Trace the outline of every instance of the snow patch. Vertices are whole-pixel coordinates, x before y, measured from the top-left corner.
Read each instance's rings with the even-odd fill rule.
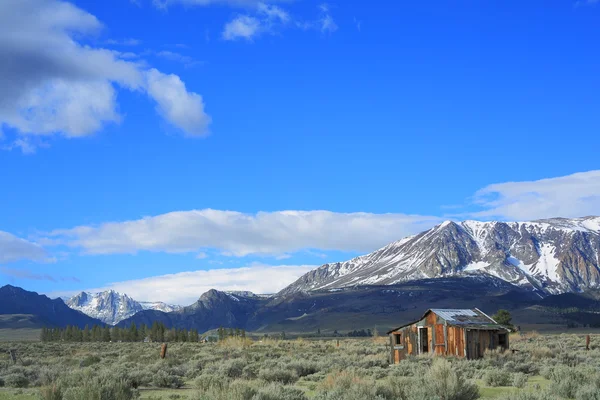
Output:
[[[558,266],[560,262],[555,256],[555,247],[549,244],[543,244],[540,248],[540,258],[537,263],[536,266],[539,271],[542,275],[547,276],[551,280],[555,282],[561,282],[561,278],[558,274]]]
[[[489,266],[489,264],[485,262],[479,261],[481,262],[475,262],[471,263],[466,266],[465,265],[464,271],[475,271],[480,270],[488,266]]]

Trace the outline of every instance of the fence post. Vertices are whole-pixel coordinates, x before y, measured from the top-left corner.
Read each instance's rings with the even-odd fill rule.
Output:
[[[586,350],[589,350],[590,348],[590,337],[589,333],[586,337]]]
[[[167,343],[163,343],[161,347],[160,358],[163,359],[166,357],[167,351]]]
[[[17,357],[16,350],[11,349],[10,351],[9,349],[10,356],[13,363],[14,364],[18,363],[17,362]]]

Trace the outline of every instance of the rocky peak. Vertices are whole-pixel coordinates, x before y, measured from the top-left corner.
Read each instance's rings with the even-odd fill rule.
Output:
[[[461,222],[447,221],[419,234],[400,240],[374,252],[345,262],[327,264],[303,276],[279,294],[287,294],[300,291],[327,290],[358,285],[391,284],[417,279],[478,274],[499,278],[513,284],[543,290],[551,293],[581,290],[600,286],[600,217],[593,216],[573,219],[559,218],[527,222],[503,222],[497,221],[485,222],[469,220]]]

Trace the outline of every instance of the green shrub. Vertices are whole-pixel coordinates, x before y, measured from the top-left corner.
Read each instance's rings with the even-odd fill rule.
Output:
[[[95,355],[90,355],[88,356],[82,360],[81,360],[79,365],[82,369],[83,368],[99,363],[101,361],[100,357],[99,357]]]
[[[299,389],[291,387],[287,387],[280,385],[276,384],[272,384],[268,386],[260,389],[259,389],[257,393],[253,396],[251,400],[307,400],[307,398],[303,391]]]
[[[548,392],[544,391],[537,391],[533,392],[527,391],[518,391],[503,396],[497,399],[502,400],[562,400],[561,398],[554,395]]]
[[[486,372],[484,376],[484,383],[488,386],[494,387],[505,386],[510,386],[512,383],[511,375],[508,371],[500,369],[491,369]]]
[[[512,385],[515,387],[520,388],[524,388],[528,380],[528,376],[523,373],[514,373],[513,378]]]
[[[181,377],[172,374],[166,371],[161,370],[156,373],[153,378],[152,382],[154,386],[162,388],[178,388],[183,387],[184,383]]]
[[[29,384],[29,380],[23,373],[17,372],[16,373],[12,373],[8,375],[4,376],[4,384],[6,387],[15,388],[24,388],[28,386]]]
[[[260,369],[258,377],[263,380],[267,382],[276,382],[280,383],[287,384],[295,383],[299,378],[295,371],[288,370],[279,368]]]
[[[579,388],[576,393],[575,398],[577,400],[600,400],[600,389],[597,385],[588,384]]]
[[[196,387],[203,391],[207,391],[213,389],[221,390],[228,387],[230,382],[230,379],[226,377],[212,374],[202,374],[194,382]]]
[[[479,391],[477,385],[464,379],[453,367],[451,363],[444,359],[439,358],[434,360],[433,364],[422,381],[419,386],[425,389],[430,396],[436,396],[441,399],[450,400],[469,400],[479,398]]]
[[[243,375],[243,371],[247,364],[244,360],[240,359],[229,360],[224,362],[220,365],[219,372],[230,378],[239,378]]]
[[[319,366],[315,363],[303,360],[295,361],[288,364],[289,368],[293,369],[299,377],[302,377],[314,374],[320,370]]]
[[[42,400],[63,400],[63,392],[60,386],[55,384],[52,385],[48,386],[46,386],[41,388],[39,393]]]

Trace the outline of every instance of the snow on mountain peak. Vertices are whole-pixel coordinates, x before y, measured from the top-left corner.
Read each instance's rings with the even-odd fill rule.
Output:
[[[416,279],[468,275],[473,273],[490,275],[517,285],[527,286],[553,293],[579,290],[590,287],[600,287],[600,217],[558,218],[526,222],[508,222],[494,221],[486,222],[471,220],[460,222],[446,221],[429,230],[390,244],[372,253],[344,262],[327,264],[308,273],[279,293],[284,294],[307,290],[332,289],[360,285],[388,285]]]
[[[167,312],[178,310],[181,307],[169,305],[161,302],[137,302],[127,295],[111,290],[97,293],[82,292],[72,297],[64,302],[71,308],[80,311],[87,315],[100,320],[108,324],[114,325],[121,321],[130,317],[140,311],[147,309],[152,309]]]

